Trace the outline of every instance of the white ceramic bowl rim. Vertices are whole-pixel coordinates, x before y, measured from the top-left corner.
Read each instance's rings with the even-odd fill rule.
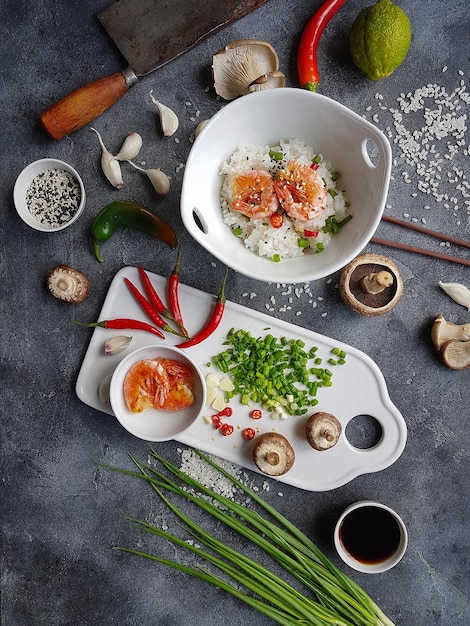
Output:
[[[300,89],[280,88],[249,94],[227,104],[210,119],[196,139],[188,157],[184,173],[181,197],[181,216],[186,229],[204,247],[224,264],[240,273],[265,282],[298,283],[326,277],[345,266],[367,245],[380,222],[387,196],[391,169],[391,147],[385,135],[372,124],[341,104],[325,96]],[[247,250],[241,241],[230,233],[230,228],[222,220],[220,206],[220,166],[241,145],[249,143],[273,145],[284,139],[300,138],[331,162],[332,167],[341,173],[342,187],[351,203],[352,220],[329,244],[320,255],[310,251],[299,257],[276,263]]]
[[[203,375],[198,365],[187,353],[180,349],[172,346],[164,346],[160,344],[140,346],[124,357],[117,366],[112,376],[109,390],[111,407],[116,418],[123,427],[131,434],[146,441],[158,442],[170,440],[176,438],[189,428],[201,415],[204,409],[206,401],[206,389]],[[191,406],[177,412],[161,411],[150,409],[138,414],[132,413],[127,407],[123,392],[123,384],[125,376],[131,366],[143,359],[155,358],[159,356],[178,360],[191,366],[194,371],[194,389],[195,401]]]
[[[80,176],[74,167],[61,160],[53,158],[44,158],[33,162],[26,166],[19,175],[15,183],[13,191],[14,204],[18,214],[25,223],[38,231],[52,233],[65,229],[75,222],[76,222],[83,211],[86,200],[86,195],[84,185]],[[59,226],[54,227],[50,227],[39,222],[30,212],[26,202],[26,190],[33,179],[40,173],[49,169],[62,169],[70,173],[77,181],[79,185],[81,194],[79,207],[71,219]]]
[[[406,551],[408,542],[408,535],[406,527],[401,517],[390,507],[379,502],[371,500],[362,500],[352,504],[345,509],[340,516],[336,524],[334,531],[334,543],[337,551],[341,559],[349,566],[359,572],[371,574],[382,573],[394,567],[403,557]],[[401,539],[398,547],[394,554],[389,558],[382,562],[373,564],[368,564],[362,563],[351,557],[341,542],[339,537],[341,524],[348,514],[357,509],[363,507],[376,507],[381,508],[389,512],[396,520],[400,528]]]

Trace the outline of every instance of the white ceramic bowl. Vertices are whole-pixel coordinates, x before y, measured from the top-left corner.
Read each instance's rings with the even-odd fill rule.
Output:
[[[408,541],[408,535],[406,527],[400,516],[390,507],[375,501],[364,500],[352,504],[345,509],[338,520],[334,532],[334,543],[340,557],[347,565],[359,572],[373,574],[385,572],[398,564],[406,552]],[[382,523],[379,528],[375,529],[371,519],[369,525],[366,518],[361,518],[361,527],[354,529],[355,541],[363,544],[368,542],[372,545],[374,539],[382,545],[382,539],[386,541],[390,538],[385,536],[385,528],[389,529],[395,540],[393,544],[394,548],[391,552],[376,561],[365,562],[350,551],[343,540],[341,530],[346,518],[359,510],[372,510],[374,509],[385,512],[390,516],[390,522],[386,524]]]
[[[67,163],[57,159],[50,158],[46,158],[34,162],[28,165],[19,175],[14,186],[13,194],[15,206],[18,213],[24,222],[34,229],[45,232],[56,232],[65,228],[76,222],[83,210],[85,205],[86,197],[83,181],[77,171]],[[29,209],[26,196],[28,188],[37,175],[49,170],[64,170],[73,176],[80,188],[80,201],[77,209],[69,220],[58,225],[53,226],[45,224],[35,218]]]
[[[114,414],[122,426],[133,435],[141,439],[154,442],[170,440],[176,438],[191,426],[201,415],[204,409],[206,401],[206,388],[203,374],[198,366],[184,351],[174,347],[155,345],[139,347],[125,357],[116,368],[112,376],[110,386],[110,403]],[[194,401],[191,406],[179,411],[165,411],[154,409],[149,409],[137,414],[131,412],[128,408],[124,397],[123,388],[125,376],[133,365],[144,359],[154,359],[159,357],[176,360],[190,367],[194,371],[193,384]]]
[[[323,278],[344,267],[366,246],[378,226],[385,206],[391,170],[391,147],[384,134],[360,116],[330,98],[301,89],[279,88],[254,93],[239,98],[226,105],[210,119],[193,144],[186,164],[181,197],[181,215],[186,229],[207,250],[227,266],[247,276],[266,282],[300,283]],[[329,243],[321,254],[307,252],[301,257],[275,263],[248,250],[223,221],[220,206],[221,179],[218,168],[237,148],[246,143],[277,145],[280,140],[299,138],[330,162],[333,168],[341,173],[341,188],[345,190],[353,218]]]

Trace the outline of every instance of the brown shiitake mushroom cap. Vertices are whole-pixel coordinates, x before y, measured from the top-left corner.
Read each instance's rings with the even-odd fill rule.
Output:
[[[335,416],[326,412],[317,412],[310,416],[306,423],[305,429],[306,439],[310,446],[317,450],[321,451],[329,449],[336,445],[340,437],[342,430],[342,426]]]
[[[252,457],[255,464],[261,472],[271,476],[279,476],[284,474],[292,468],[295,460],[295,452],[288,440],[279,433],[269,432],[258,436],[254,443],[252,453]]]
[[[403,282],[398,269],[394,262],[385,256],[374,254],[364,254],[356,257],[344,268],[341,275],[339,289],[344,302],[352,309],[365,316],[377,316],[389,312],[397,303],[403,294]]]
[[[87,276],[80,271],[67,265],[59,265],[52,268],[48,273],[47,282],[48,288],[51,294],[57,298],[72,304],[76,304],[82,302],[88,296],[90,284]]]

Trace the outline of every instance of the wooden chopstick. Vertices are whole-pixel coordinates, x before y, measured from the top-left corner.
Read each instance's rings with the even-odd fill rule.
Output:
[[[466,266],[470,266],[470,259],[466,259],[406,244],[374,237],[370,241],[374,243],[424,255],[459,264]],[[470,249],[470,241],[463,240],[429,229],[417,224],[408,222],[386,215],[382,215],[382,221],[386,221],[439,239],[451,243]]]
[[[430,257],[436,258],[447,261],[452,262],[466,266],[470,266],[470,259],[465,259],[417,247],[401,243],[374,237],[370,241],[377,244],[391,247],[407,251],[421,254]]]
[[[424,227],[418,224],[412,223],[407,222],[390,216],[382,215],[382,221],[386,221],[433,237],[440,239],[444,241],[458,245],[463,247],[470,248],[470,241],[462,240]]]

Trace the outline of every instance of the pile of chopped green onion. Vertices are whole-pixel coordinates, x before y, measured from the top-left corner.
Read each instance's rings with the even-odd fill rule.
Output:
[[[222,373],[230,375],[235,388],[225,394],[228,402],[234,397],[239,396],[242,404],[256,403],[272,413],[278,413],[278,418],[287,415],[302,415],[319,402],[316,397],[318,388],[332,386],[333,371],[321,366],[322,360],[317,353],[318,347],[305,348],[305,342],[299,339],[277,338],[270,333],[262,338],[256,338],[248,330],[236,330],[232,328],[228,333],[223,345],[227,346],[224,351],[213,357],[212,361]],[[341,358],[328,360],[329,365],[345,364],[345,353],[335,348],[331,352],[336,355],[341,352]]]
[[[304,625],[369,626],[394,626],[391,621],[361,587],[334,565],[307,536],[256,493],[201,452],[194,451],[211,466],[231,481],[259,507],[261,513],[209,489],[160,456],[150,447],[151,456],[167,470],[166,475],[149,463],[145,464],[131,457],[138,471],[110,468],[115,471],[145,480],[180,521],[182,527],[194,541],[178,537],[147,522],[131,518],[137,529],[163,538],[191,552],[211,565],[211,569],[195,568],[142,551],[124,547],[117,549],[161,563],[200,579],[228,592],[277,623],[286,626]],[[181,496],[251,542],[280,565],[292,577],[306,589],[304,593],[264,566],[224,543],[196,523],[171,501],[168,494]],[[224,572],[224,578],[220,578],[214,571]]]

